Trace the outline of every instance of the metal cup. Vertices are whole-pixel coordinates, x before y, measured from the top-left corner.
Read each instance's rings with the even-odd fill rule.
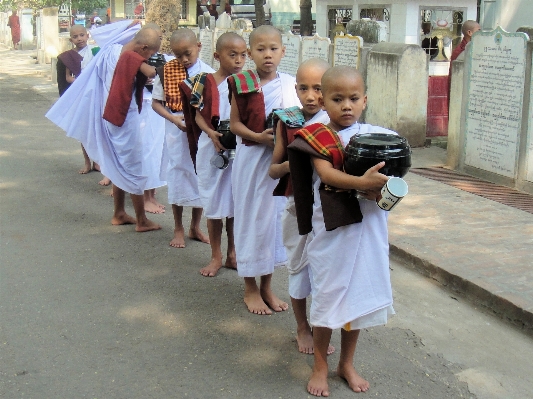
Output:
[[[406,182],[401,178],[397,177],[391,177],[387,182],[381,191],[381,196],[377,200],[377,205],[382,209],[388,211],[392,210],[401,200],[408,192],[408,186]]]

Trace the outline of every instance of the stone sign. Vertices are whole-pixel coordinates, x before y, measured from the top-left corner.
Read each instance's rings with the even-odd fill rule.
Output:
[[[213,59],[214,45],[213,40],[214,32],[209,29],[201,29],[199,35],[199,40],[202,45],[200,52],[200,59],[204,62],[211,66],[213,63]]]
[[[334,37],[333,60],[333,66],[345,65],[359,68],[360,64],[360,54],[363,43],[363,39],[358,36],[354,36],[347,34],[349,35],[338,35]]]
[[[311,37],[303,37],[302,39],[301,62],[305,61],[312,58],[319,58],[329,62],[330,38],[323,38],[317,35],[315,35]]]
[[[466,139],[464,164],[470,166],[510,178],[514,179],[516,175],[524,93],[527,36],[523,33],[508,33],[498,27],[492,32],[477,32],[473,38],[467,59],[469,73],[467,91],[465,138]]]
[[[283,43],[285,47],[285,56],[281,60],[279,67],[278,66],[279,71],[287,73],[295,76],[300,63],[301,36],[289,33],[282,35]]]
[[[214,53],[216,49],[216,44],[218,40],[222,34],[229,31],[228,29],[220,28],[216,28],[214,34],[212,50],[213,54]],[[212,62],[212,66],[215,71],[219,69],[220,65],[219,61],[217,61],[213,56]]]

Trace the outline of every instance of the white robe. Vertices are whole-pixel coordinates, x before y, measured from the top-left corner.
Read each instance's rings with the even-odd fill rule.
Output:
[[[145,190],[158,188],[167,184],[160,179],[160,174],[163,146],[165,138],[165,120],[158,115],[152,108],[152,94],[145,88],[143,95],[143,106],[140,116],[141,122],[140,126],[141,130],[143,151],[143,174],[147,176],[147,180]]]
[[[234,206],[231,179],[233,160],[229,160],[229,166],[225,169],[218,169],[210,163],[211,158],[217,154],[212,141],[206,133],[202,132],[199,139],[197,156],[196,161],[196,167],[198,178],[198,187],[206,218],[211,219],[231,218],[234,214]],[[228,96],[229,91],[227,81],[225,79],[218,87],[220,102],[219,108],[220,120],[229,120],[230,114],[230,104]]]
[[[380,209],[374,201],[359,199],[363,218],[363,222],[340,227],[332,231],[326,231],[318,189],[320,181],[315,172],[313,218],[312,216],[313,236],[307,245],[307,254],[312,273],[312,300],[310,316],[311,326],[324,327],[334,329],[342,327],[348,330],[352,330],[385,324],[389,315],[394,313],[392,306],[393,301],[389,269],[389,254],[387,220],[387,212]],[[338,132],[345,146],[352,135],[373,132],[391,132],[382,128],[357,123],[348,128]]]
[[[236,250],[238,275],[242,277],[255,277],[273,273],[275,267],[283,265],[286,261],[286,255],[282,240],[281,215],[286,201],[285,197],[274,197],[272,193],[278,182],[267,176],[273,152],[272,148],[263,145],[245,146],[239,138],[233,167],[232,182],[235,210],[234,214],[235,222],[234,234]],[[262,87],[265,103],[265,115],[269,114],[273,108],[285,108],[293,106],[301,106],[295,91],[295,78],[287,74],[278,73],[278,77]]]
[[[202,207],[198,187],[198,180],[190,154],[189,146],[186,132],[184,132],[175,125],[167,120],[165,120],[165,141],[162,159],[162,171],[164,168],[166,173],[161,173],[160,179],[167,181],[168,191],[168,203],[180,206]],[[196,63],[187,70],[188,76],[191,77],[201,72],[211,73],[215,71],[208,65],[199,59]],[[152,95],[153,98],[161,101],[165,101],[165,97],[162,85],[160,80],[157,76],[154,80],[154,89]]]
[[[99,34],[94,36],[101,49],[64,94],[57,101],[47,113],[46,117],[66,132],[67,136],[74,138],[83,144],[90,158],[102,165],[104,156],[109,149],[102,137],[106,135],[106,125],[102,117],[109,90],[105,82],[106,75],[112,76],[118,59],[116,43],[122,45],[128,43],[140,28],[140,24],[129,28],[131,21],[121,21],[99,29]]]
[[[300,235],[298,231],[294,198],[292,195],[287,198],[287,202],[282,217],[283,242],[286,249],[288,259],[287,266],[289,273],[289,293],[292,298],[299,299],[305,298],[311,294],[311,286],[309,278],[309,270],[303,270],[308,268],[308,263],[306,249],[308,239],[308,235]],[[325,110],[321,110],[309,120],[305,122],[304,127],[314,123],[329,123],[329,117]]]

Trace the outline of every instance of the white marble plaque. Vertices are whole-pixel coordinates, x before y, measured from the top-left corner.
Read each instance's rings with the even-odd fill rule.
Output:
[[[523,33],[508,33],[499,28],[491,32],[479,32],[473,37],[470,50],[465,59],[469,65],[468,90],[465,135],[466,139],[465,150],[465,164],[480,169],[514,179],[517,171],[517,161],[523,104],[525,76],[525,65],[527,36]]]
[[[285,56],[281,60],[278,70],[295,76],[298,68],[300,64],[301,46],[301,36],[297,35],[289,34],[282,35],[283,43],[285,47]]]
[[[530,182],[533,182],[533,58],[532,61],[531,70],[530,95],[528,121],[527,143],[526,164],[526,170],[525,179]]]
[[[244,70],[254,70],[256,69],[255,64],[248,55],[243,69]],[[247,45],[247,46],[249,50],[249,37],[252,31],[250,30],[245,30],[241,33]]]
[[[204,62],[211,66],[213,65],[214,40],[214,33],[212,30],[205,28],[207,29],[201,29],[199,35],[199,40],[202,45],[200,52],[200,59]]]
[[[335,36],[334,40],[333,59],[333,66],[344,65],[359,68],[360,56],[361,49],[363,45],[363,37],[355,36],[349,35]]]
[[[323,38],[317,35],[315,35],[311,37],[302,37],[301,63],[302,62],[312,58],[319,58],[329,62],[330,38]]]

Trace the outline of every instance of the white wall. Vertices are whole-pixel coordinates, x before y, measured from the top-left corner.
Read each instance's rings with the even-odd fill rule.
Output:
[[[533,26],[533,0],[497,0],[496,3],[495,24],[494,28],[499,25],[505,30],[509,32],[515,32],[519,27],[526,26]],[[483,16],[484,2],[486,1],[482,1],[481,16]]]

